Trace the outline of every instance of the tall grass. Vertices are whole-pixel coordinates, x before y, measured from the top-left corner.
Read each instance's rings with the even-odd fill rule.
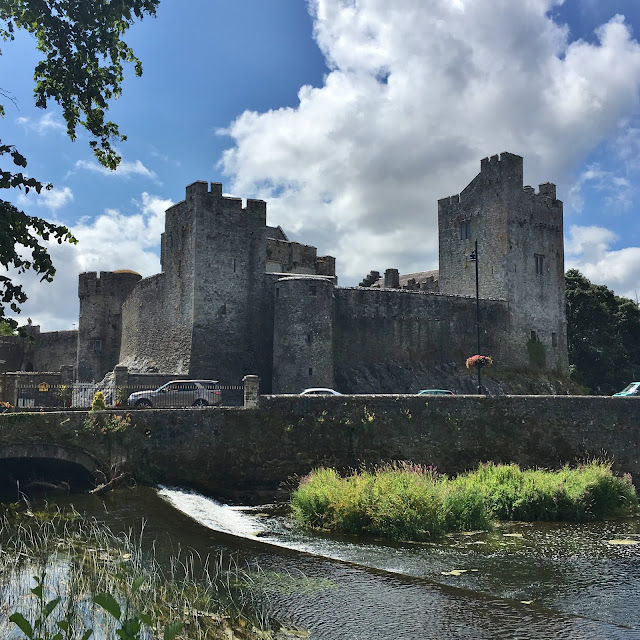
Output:
[[[28,621],[35,627],[47,602],[55,603],[41,627],[39,636],[52,638],[64,628],[70,629],[65,638],[81,638],[86,630],[94,629],[93,638],[136,638],[145,639],[169,637],[209,640],[233,637],[239,631],[247,638],[271,638],[279,624],[273,620],[263,593],[254,586],[251,577],[231,560],[225,560],[220,556],[214,562],[191,555],[174,555],[167,571],[163,571],[154,557],[143,553],[141,539],[128,534],[115,535],[105,526],[95,521],[82,520],[78,514],[56,513],[43,519],[30,511],[4,513],[0,523],[0,638],[23,638],[9,618]],[[141,624],[139,634],[122,635],[127,619]],[[179,627],[183,629],[176,637],[168,631]]]
[[[292,495],[291,506],[294,517],[305,526],[326,529],[349,534],[368,534],[402,540],[425,540],[450,532],[489,528],[493,520],[549,521],[553,520],[582,522],[631,514],[639,503],[629,476],[615,477],[608,462],[593,461],[575,468],[564,467],[559,471],[535,470],[521,470],[518,465],[481,464],[476,470],[451,479],[436,472],[433,468],[401,463],[381,467],[373,472],[364,470],[343,478],[333,469],[318,469],[303,479]]]

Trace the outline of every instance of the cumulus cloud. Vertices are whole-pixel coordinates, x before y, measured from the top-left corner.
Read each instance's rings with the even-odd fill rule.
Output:
[[[87,271],[107,271],[119,269],[132,269],[144,277],[160,272],[159,250],[160,235],[164,230],[164,212],[174,202],[143,192],[139,201],[133,203],[134,213],[124,213],[110,208],[94,219],[85,218],[69,228],[78,241],[78,245],[46,243],[54,264],[58,270],[52,283],[38,283],[38,276],[29,272],[20,275],[10,274],[14,280],[23,284],[29,299],[22,307],[22,313],[16,319],[22,324],[29,316],[45,330],[70,329],[78,320],[78,274]]]
[[[36,119],[25,117],[18,117],[15,121],[29,131],[35,132],[39,135],[44,135],[50,132],[55,131],[64,133],[66,131],[66,127],[52,112],[48,112],[41,117]]]
[[[43,189],[39,194],[33,190],[29,190],[29,194],[19,193],[17,200],[17,204],[21,207],[26,207],[31,203],[41,207],[47,208],[54,212],[73,200],[74,196],[72,191],[68,186],[61,189],[53,188],[49,190]]]
[[[583,190],[586,186],[603,195],[602,201],[605,209],[609,212],[623,212],[629,210],[632,204],[633,186],[627,177],[619,175],[609,170],[601,168],[598,164],[593,164],[580,174],[578,179],[568,190],[567,204],[578,212],[582,212],[584,205],[584,199]]]
[[[74,165],[75,169],[79,169],[110,176],[114,176],[128,178],[132,176],[140,176],[149,178],[155,181],[159,180],[157,175],[146,167],[139,159],[134,162],[122,160],[116,170],[109,169],[93,161],[79,160]]]
[[[270,224],[280,224],[298,240],[317,245],[321,252],[336,255],[342,284],[354,284],[372,268],[399,267],[404,273],[437,266],[436,199],[459,192],[478,173],[480,158],[507,150],[525,156],[525,181],[533,185],[549,180],[566,189],[573,180],[572,169],[613,131],[626,135],[622,119],[637,110],[640,81],[640,49],[623,17],[615,16],[597,30],[597,42],[570,41],[567,26],[554,22],[550,10],[561,0],[495,0],[399,0],[392,2],[377,0],[310,0],[315,39],[324,54],[329,70],[321,87],[302,86],[298,105],[261,113],[245,111],[222,132],[234,140],[221,159],[222,170],[231,178],[231,192],[267,200]]]
[[[605,284],[618,294],[636,300],[638,295],[638,273],[640,273],[640,247],[628,247],[615,250],[611,248],[619,239],[617,235],[605,227],[572,225],[565,240],[565,256],[567,269],[578,268],[588,279],[597,284]]]

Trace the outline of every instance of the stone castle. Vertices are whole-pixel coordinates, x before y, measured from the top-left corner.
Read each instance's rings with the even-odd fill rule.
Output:
[[[438,201],[439,270],[401,276],[395,268],[369,274],[358,287],[337,287],[334,257],[317,255],[316,248],[289,241],[282,229],[266,226],[266,202],[224,197],[220,183],[195,182],[187,187],[185,200],[167,209],[161,244],[161,273],[147,278],[128,270],[79,275],[80,316],[77,331],[40,332],[38,327],[28,327],[28,339],[13,337],[0,343],[0,359],[7,360],[5,370],[50,371],[73,364],[75,380],[100,380],[119,363],[134,371],[156,371],[183,377],[214,379],[226,384],[238,384],[246,374],[259,374],[263,393],[295,393],[312,386],[338,387],[345,392],[389,391],[402,392],[408,389],[380,389],[372,382],[379,371],[393,365],[396,371],[424,370],[451,362],[463,366],[466,358],[476,353],[476,263],[470,260],[477,240],[481,351],[505,368],[527,367],[533,364],[551,369],[568,368],[564,285],[563,206],[552,183],[541,184],[538,191],[523,185],[523,161],[520,156],[506,153],[481,160],[480,172],[461,193]],[[360,388],[349,388],[356,377]]]

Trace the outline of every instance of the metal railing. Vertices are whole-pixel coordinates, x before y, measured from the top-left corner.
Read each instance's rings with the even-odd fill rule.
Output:
[[[91,382],[78,382],[66,385],[59,385],[44,383],[36,384],[18,385],[15,400],[15,406],[0,406],[0,411],[9,409],[34,410],[90,409],[97,390],[103,392],[107,408],[181,408],[213,406],[243,406],[244,386],[216,384],[194,381],[168,382],[160,387],[146,385],[106,386]]]

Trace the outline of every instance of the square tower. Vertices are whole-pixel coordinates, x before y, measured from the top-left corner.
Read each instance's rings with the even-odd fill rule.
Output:
[[[440,288],[442,294],[475,297],[475,263],[468,259],[478,241],[479,298],[503,299],[509,303],[512,350],[510,366],[543,365],[548,368],[568,366],[566,335],[563,235],[563,205],[556,197],[555,185],[549,183],[541,184],[537,193],[532,187],[523,186],[523,158],[514,154],[504,153],[481,160],[480,172],[460,194],[438,201]],[[492,327],[482,326],[484,332],[490,331]]]

